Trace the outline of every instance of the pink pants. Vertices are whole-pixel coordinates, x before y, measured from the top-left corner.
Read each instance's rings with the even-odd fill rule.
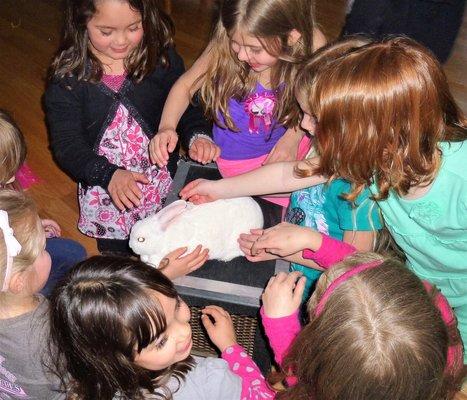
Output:
[[[219,157],[217,160],[217,165],[220,172],[223,177],[229,177],[239,175],[261,167],[268,154],[252,159],[238,160],[226,160]],[[306,134],[300,142],[297,154],[297,160],[302,160],[308,152],[311,146],[311,140]],[[289,203],[289,196],[284,197],[262,197],[271,202],[282,206],[287,207]]]

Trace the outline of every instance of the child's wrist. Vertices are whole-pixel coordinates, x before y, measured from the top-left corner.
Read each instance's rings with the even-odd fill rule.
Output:
[[[235,348],[233,347],[238,346],[238,342],[237,341],[233,341],[228,344],[224,345],[223,345],[221,349],[218,349],[222,352],[220,353],[224,353],[230,348]]]

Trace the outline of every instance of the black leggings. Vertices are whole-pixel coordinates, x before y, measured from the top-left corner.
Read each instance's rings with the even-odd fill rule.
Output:
[[[97,247],[99,252],[104,255],[108,255],[131,256],[135,255],[129,247],[129,239],[124,240],[112,239],[97,239]]]

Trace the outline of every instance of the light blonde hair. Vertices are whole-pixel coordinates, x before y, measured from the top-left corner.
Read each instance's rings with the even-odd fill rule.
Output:
[[[301,175],[319,173],[331,178],[340,177],[352,182],[352,191],[344,197],[352,202],[365,187],[374,182],[378,185],[379,194],[374,199],[385,199],[392,188],[398,195],[405,195],[412,186],[431,184],[438,171],[442,156],[438,142],[467,140],[467,122],[450,93],[446,77],[440,64],[428,50],[413,40],[403,37],[394,37],[336,53],[336,47],[345,45],[346,41],[329,46],[320,53],[323,61],[317,63],[312,59],[300,72],[295,82],[295,88],[306,96],[311,111],[317,116],[319,126],[315,137],[320,157],[319,168],[302,169]]]
[[[13,231],[14,236],[21,245],[21,250],[19,254],[13,258],[12,270],[12,274],[24,271],[28,267],[33,264],[42,251],[45,240],[44,233],[36,206],[30,197],[21,192],[10,190],[0,190],[0,209],[8,212],[9,224]],[[7,254],[3,231],[0,228],[0,288],[5,278],[6,259]]]
[[[0,109],[0,159],[1,163],[0,174],[0,186],[4,186],[16,173],[26,158],[26,145],[24,137],[19,128],[10,115],[4,110]]]
[[[291,371],[298,379],[298,384],[276,395],[277,400],[293,400],[313,397],[317,400],[437,400],[450,399],[459,387],[462,375],[462,356],[458,357],[452,365],[447,366],[448,346],[461,344],[456,326],[446,326],[435,303],[436,290],[429,294],[422,282],[399,261],[372,253],[354,255],[335,265],[322,275],[308,304],[310,322],[304,327],[291,347],[284,361],[284,368]],[[324,305],[323,310],[317,317],[315,313],[316,306],[331,283],[346,272],[360,265],[380,261],[377,267],[365,270],[349,278],[336,287]]]
[[[301,62],[310,57],[313,52],[313,32],[315,24],[313,1],[307,0],[224,0],[221,5],[220,14],[212,38],[211,61],[207,71],[200,79],[204,80],[199,96],[204,105],[207,116],[221,126],[225,125],[232,130],[237,131],[228,108],[229,99],[243,100],[252,92],[256,81],[248,65],[238,60],[230,45],[230,38],[234,32],[239,31],[255,37],[262,43],[268,53],[279,58],[277,64],[273,66],[271,78],[272,87],[279,89],[278,100],[274,113],[279,123],[289,127],[297,126],[299,119],[299,109],[294,96],[292,83]],[[294,28],[301,35],[297,42],[289,45],[289,35]],[[219,113],[224,117],[225,124],[218,120]],[[283,82],[284,88],[279,87]]]

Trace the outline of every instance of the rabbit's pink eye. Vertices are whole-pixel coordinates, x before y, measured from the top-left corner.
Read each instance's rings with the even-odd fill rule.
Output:
[[[144,242],[145,240],[145,238],[144,237],[140,237],[136,240],[138,240],[138,242]]]

